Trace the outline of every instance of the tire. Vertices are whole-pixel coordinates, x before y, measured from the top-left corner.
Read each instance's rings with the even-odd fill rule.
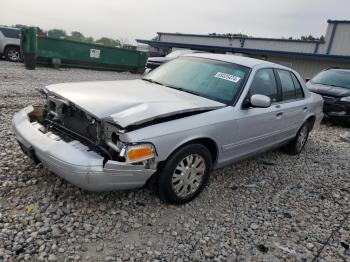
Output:
[[[212,168],[212,157],[207,147],[200,144],[190,144],[178,149],[174,154],[173,153],[160,170],[156,179],[156,193],[158,193],[159,197],[163,202],[180,205],[180,204],[184,204],[192,200],[200,194],[208,182]]]
[[[308,139],[310,130],[310,122],[308,121],[306,121],[301,127],[298,131],[296,136],[289,144],[284,147],[284,151],[288,154],[292,155],[296,155],[300,154],[304,147]]]
[[[6,60],[13,62],[17,62],[21,61],[20,47],[15,47],[11,46],[6,48],[4,54]]]

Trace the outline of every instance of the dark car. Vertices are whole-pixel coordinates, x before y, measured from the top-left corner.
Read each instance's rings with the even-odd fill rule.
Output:
[[[162,64],[169,61],[174,59],[182,55],[193,53],[196,51],[190,50],[177,50],[170,53],[164,57],[152,57],[148,58],[146,66],[147,69],[151,69],[151,70],[156,68]]]
[[[309,90],[322,96],[324,100],[324,110],[325,115],[329,117],[329,119],[339,123],[350,124],[350,69],[331,68],[331,69],[324,70],[319,73],[308,82],[307,81],[307,86]]]

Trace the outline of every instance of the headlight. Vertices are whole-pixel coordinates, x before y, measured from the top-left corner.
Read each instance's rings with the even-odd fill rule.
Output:
[[[44,88],[39,89],[39,93],[45,98],[47,98],[49,93],[48,89],[46,87],[42,87]]]
[[[350,102],[350,96],[346,97],[343,97],[339,100],[345,102]]]
[[[127,163],[128,162],[140,162],[145,160],[150,159],[155,157],[156,153],[154,146],[151,144],[146,143],[144,144],[132,145],[128,145],[121,151],[120,155],[125,157]]]

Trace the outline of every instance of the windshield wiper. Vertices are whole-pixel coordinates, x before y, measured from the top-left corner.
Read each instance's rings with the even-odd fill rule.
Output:
[[[189,93],[194,95],[201,96],[202,96],[200,93],[193,91],[178,87],[168,86],[166,86],[180,91],[181,91]]]
[[[164,84],[153,80],[154,79],[148,78],[142,78],[142,80],[147,81],[151,83],[154,83],[159,85],[166,86]]]
[[[160,82],[158,82],[150,78],[142,78],[142,80],[147,81],[151,83],[153,83],[164,86],[174,89],[185,92],[199,96],[203,96],[201,94],[194,91],[188,90],[183,88],[177,87],[166,85]]]

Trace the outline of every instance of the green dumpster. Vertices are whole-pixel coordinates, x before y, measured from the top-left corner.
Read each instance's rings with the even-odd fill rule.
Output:
[[[37,28],[33,27],[22,29],[21,38],[21,48],[24,60],[25,67],[28,69],[35,69],[36,64],[42,64],[51,65],[55,67],[66,66],[122,71],[128,71],[140,73],[144,71],[146,60],[146,53],[130,49],[111,47],[107,47],[102,45],[48,37],[37,33]]]

